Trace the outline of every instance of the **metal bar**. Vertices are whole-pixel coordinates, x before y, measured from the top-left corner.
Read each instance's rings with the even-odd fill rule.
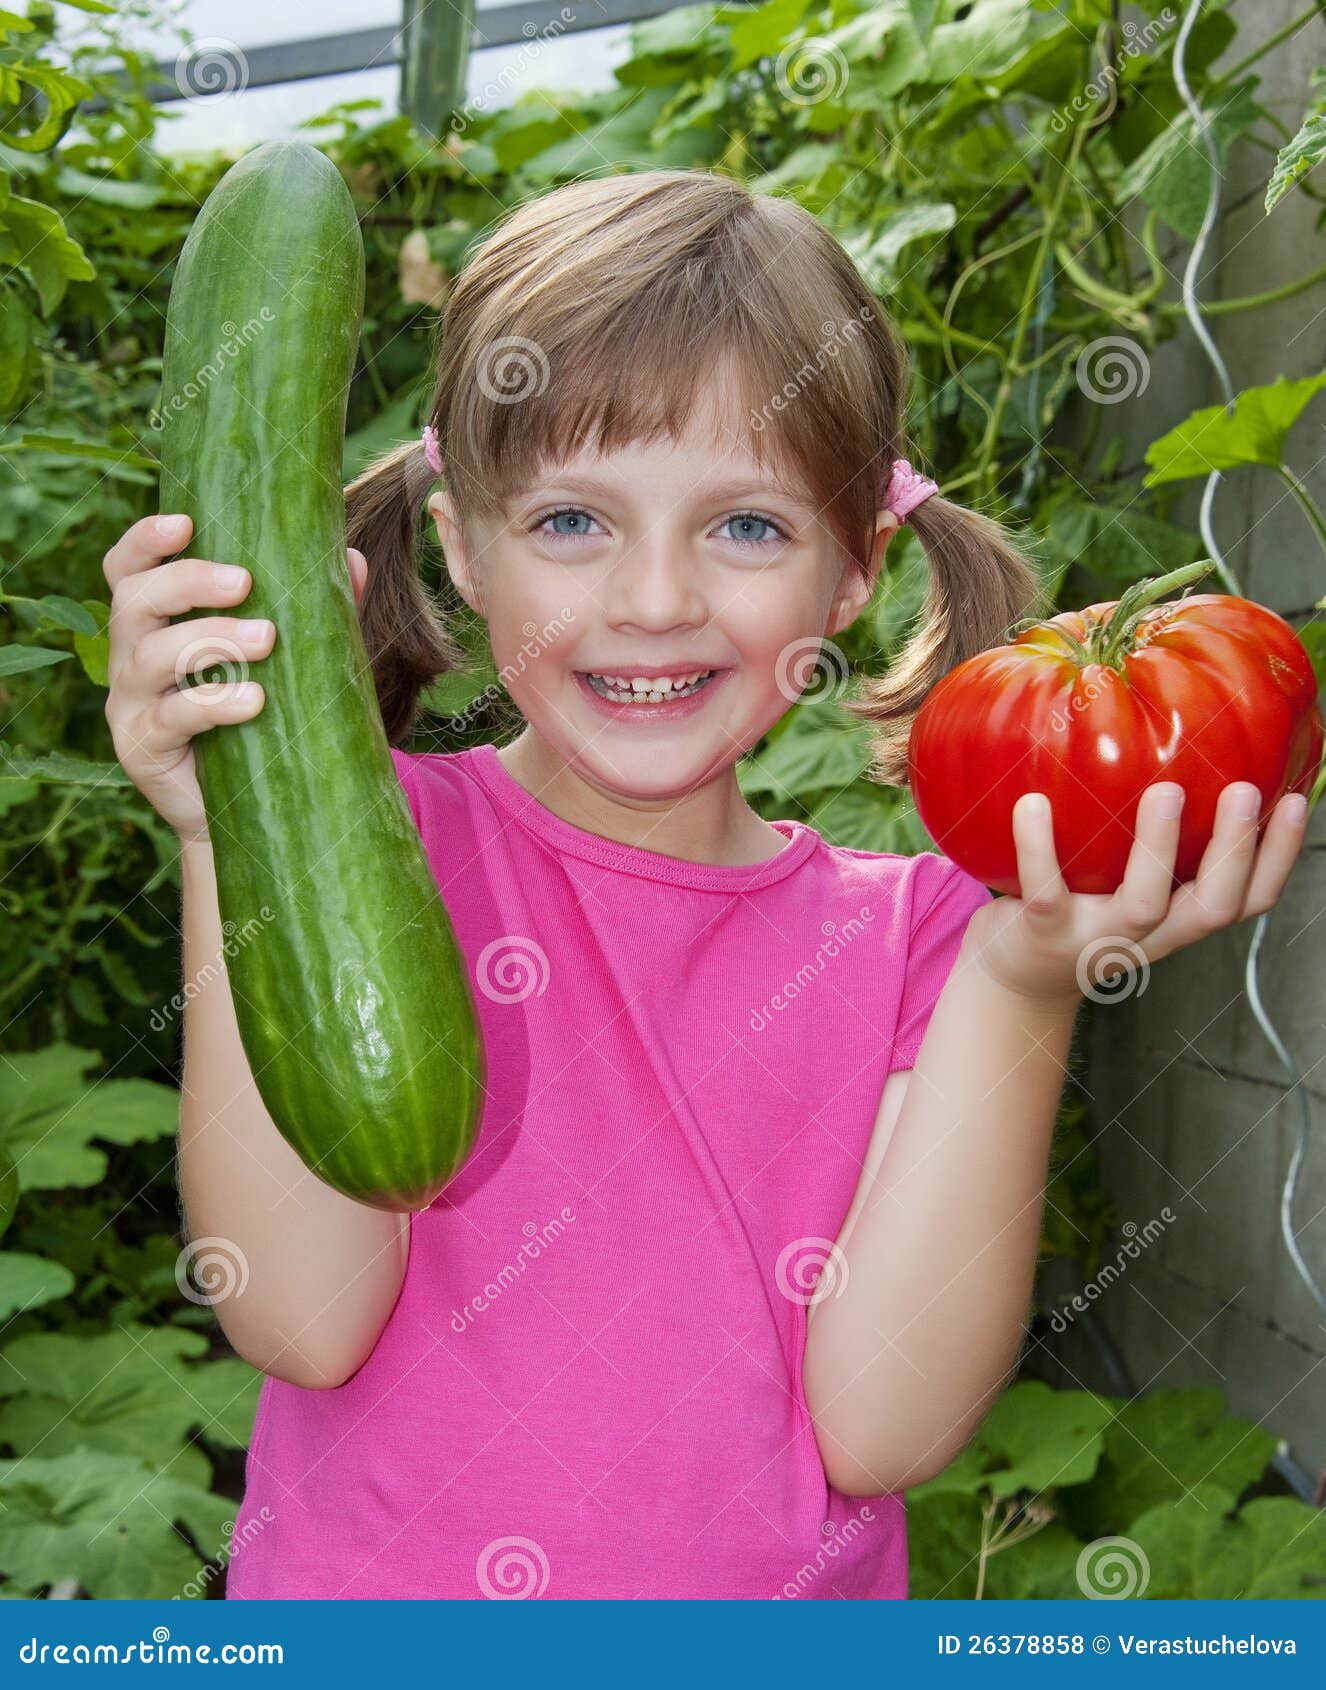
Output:
[[[209,92],[232,91],[238,85],[255,88],[397,65],[400,58],[401,27],[381,26],[338,34],[237,48],[239,62],[217,53],[215,40],[210,43],[211,52],[194,61],[193,81],[188,80],[190,63],[187,49],[174,61],[158,61],[157,78],[147,83],[146,96],[156,103],[205,98]],[[657,16],[675,8],[664,0],[542,0],[523,0],[480,9],[476,19],[471,51],[527,43],[546,31],[559,35],[619,26]],[[85,111],[104,109],[104,100],[86,101]],[[215,81],[209,84],[209,64],[215,65]]]

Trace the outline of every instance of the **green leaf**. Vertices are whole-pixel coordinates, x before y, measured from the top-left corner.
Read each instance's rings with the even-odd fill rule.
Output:
[[[207,1335],[173,1326],[130,1325],[90,1337],[61,1332],[29,1333],[12,1341],[0,1356],[0,1437],[22,1454],[39,1449],[43,1455],[71,1454],[83,1447],[139,1458],[179,1473],[195,1464],[178,1460],[192,1431],[229,1447],[243,1448],[249,1438],[262,1374],[238,1361],[202,1361],[210,1346]]]
[[[208,1559],[219,1556],[236,1513],[234,1503],[178,1476],[153,1472],[142,1460],[87,1449],[57,1457],[35,1456],[0,1464],[0,1570],[38,1586],[75,1576],[93,1598],[107,1600],[164,1599],[185,1594],[202,1567],[198,1556],[173,1527],[174,1521],[186,1527]]]
[[[156,459],[125,449],[61,436],[42,434],[30,434],[17,440],[0,443],[0,453],[19,451],[37,451],[56,455],[112,464],[119,469],[138,469],[156,471],[159,467]],[[136,476],[131,479],[142,480]]]
[[[1264,210],[1269,213],[1291,186],[1319,164],[1326,155],[1326,113],[1316,112],[1307,117],[1294,137],[1280,151],[1266,190]]]
[[[342,475],[345,482],[353,480],[378,456],[418,436],[420,430],[415,421],[423,394],[417,383],[398,396],[383,410],[345,439]]]
[[[766,0],[765,4],[753,8],[744,16],[733,22],[730,31],[732,54],[730,67],[733,71],[744,69],[763,57],[777,55],[809,7],[810,0]]]
[[[61,1264],[31,1254],[7,1252],[0,1252],[0,1323],[6,1322],[15,1315],[68,1295],[75,1288],[74,1275]]]
[[[905,1498],[909,1569],[908,1596],[910,1600],[970,1600],[975,1597],[979,1566],[979,1551],[982,1534],[982,1504],[977,1495],[908,1491]]]
[[[857,781],[841,792],[832,794],[809,810],[807,821],[831,845],[883,854],[912,855],[931,844],[905,790],[885,787],[873,782]]]
[[[1247,1600],[1326,1599],[1326,1513],[1292,1497],[1255,1498],[1234,1514],[1234,1498],[1225,1487],[1201,1482],[1188,1494],[1149,1510],[1135,1521],[1128,1533],[1147,1556],[1151,1577],[1145,1592],[1149,1599]]]
[[[0,648],[0,677],[14,675],[54,665],[66,660],[73,654],[46,648],[22,645],[8,645]]]
[[[762,754],[737,763],[738,784],[745,796],[768,795],[781,803],[813,793],[844,790],[866,770],[870,761],[868,737],[863,726],[847,719],[835,703],[818,703],[796,705],[789,713],[788,726]]]
[[[18,1204],[20,1190],[17,1172],[12,1159],[5,1151],[0,1150],[0,1237],[4,1234],[11,1223]]]
[[[49,316],[63,298],[68,281],[72,279],[94,279],[96,271],[79,244],[68,233],[58,212],[40,202],[12,195],[5,207],[5,221],[15,233],[21,245],[20,261],[27,270],[37,290],[42,316]]]
[[[930,578],[930,567],[924,551],[911,528],[904,526],[889,544],[886,561],[871,601],[862,617],[872,632],[875,650],[880,658],[888,662],[893,661],[920,617]]]
[[[1175,1499],[1204,1482],[1219,1486],[1236,1497],[1263,1473],[1276,1448],[1277,1438],[1261,1427],[1225,1412],[1224,1395],[1218,1387],[1163,1390],[1126,1404],[1105,1433],[1105,1459],[1089,1493],[1082,1498],[1087,1513],[1074,1525],[1093,1536],[1127,1532],[1144,1511]]]
[[[56,1043],[38,1051],[12,1055],[0,1067],[0,1147],[14,1160],[22,1190],[92,1186],[105,1176],[106,1154],[93,1141],[126,1145],[172,1136],[178,1124],[179,1093],[172,1087],[139,1078],[86,1080],[87,1072],[101,1060],[97,1052]]]
[[[1051,499],[1043,514],[1053,553],[1065,567],[1075,563],[1108,581],[1123,587],[1145,576],[1163,573],[1205,555],[1200,537],[1139,510],[1134,505],[1118,506],[1064,492]],[[1058,592],[1059,579],[1047,583],[1050,593]]]
[[[1147,448],[1146,461],[1151,466],[1142,484],[1149,487],[1247,464],[1262,464],[1276,469],[1283,464],[1284,444],[1288,431],[1318,391],[1326,385],[1326,372],[1296,380],[1281,378],[1268,385],[1247,388],[1237,394],[1232,412],[1221,405],[1200,408]]]
[[[80,603],[62,595],[49,595],[36,599],[0,593],[0,602],[16,609],[18,617],[24,626],[36,629],[48,626],[91,634],[97,633],[97,624],[90,612]]]
[[[1210,186],[1210,164],[1192,118],[1185,108],[1123,172],[1115,188],[1120,200],[1138,196],[1189,242],[1196,240],[1206,211]],[[1260,116],[1254,94],[1258,78],[1250,77],[1224,91],[1209,118],[1211,135],[1222,169],[1231,141],[1253,128]]]
[[[57,751],[35,756],[19,752],[0,740],[0,782],[33,780],[45,783],[116,787],[131,785],[130,778],[118,763],[99,763]],[[68,657],[69,653],[60,653],[59,657]]]
[[[955,206],[947,202],[925,203],[921,202],[888,215],[871,233],[863,231],[846,235],[842,241],[873,291],[881,295],[893,292],[897,286],[899,260],[904,249],[914,241],[945,234],[955,226],[957,215]]]
[[[973,1439],[949,1468],[916,1490],[922,1494],[956,1491],[986,1492],[999,1499],[1024,1490],[1035,1493],[1084,1483],[1093,1476],[1106,1446],[1105,1433],[1115,1410],[1110,1399],[1088,1392],[1055,1390],[1036,1379],[1016,1383],[995,1402]]]
[[[8,411],[26,390],[29,352],[35,319],[15,287],[5,287],[0,290],[0,409]]]
[[[163,189],[151,183],[120,180],[110,176],[92,176],[66,164],[59,169],[55,184],[56,190],[73,198],[133,211],[150,209],[160,203],[163,197]]]
[[[1062,27],[1058,18],[1039,18],[1023,0],[976,0],[960,21],[935,26],[930,37],[926,69],[926,82],[946,85],[963,76],[972,78],[997,75],[1022,55],[1027,39]]]
[[[109,638],[107,634],[100,633],[93,635],[75,634],[73,643],[76,653],[89,680],[96,685],[104,688],[108,687]]]

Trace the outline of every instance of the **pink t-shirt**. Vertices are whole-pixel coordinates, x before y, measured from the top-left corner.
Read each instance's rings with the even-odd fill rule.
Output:
[[[431,1207],[413,1217],[404,1288],[369,1358],[341,1388],[316,1392],[268,1377],[260,1395],[228,1577],[230,1598],[879,1599],[908,1594],[903,1498],[851,1498],[828,1488],[801,1382],[808,1300],[855,1192],[888,1072],[910,1067],[971,913],[993,894],[943,856],[879,854],[831,846],[800,820],[774,821],[788,843],[770,860],[742,866],[702,865],[608,841],[559,818],[522,788],[488,744],[453,754],[392,753],[471,975],[488,1061],[489,1094],[472,1157]]]

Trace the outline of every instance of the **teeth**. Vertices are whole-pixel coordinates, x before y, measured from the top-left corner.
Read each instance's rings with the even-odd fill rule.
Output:
[[[675,695],[680,696],[697,689],[698,685],[712,676],[713,671],[701,671],[688,674],[651,680],[643,677],[630,678],[612,675],[590,674],[591,682],[597,683],[596,690],[614,702],[629,703],[657,703]]]

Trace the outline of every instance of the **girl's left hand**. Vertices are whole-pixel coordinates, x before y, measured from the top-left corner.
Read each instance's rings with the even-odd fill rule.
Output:
[[[1288,794],[1273,810],[1258,847],[1257,824],[1260,796],[1249,782],[1232,783],[1221,791],[1213,832],[1194,880],[1171,890],[1182,812],[1166,817],[1165,796],[1183,793],[1173,781],[1149,785],[1140,799],[1135,835],[1122,884],[1112,895],[1073,894],[1065,887],[1056,857],[1049,804],[1042,794],[1024,794],[1013,808],[1013,823],[1022,899],[1000,895],[974,912],[966,932],[977,961],[990,976],[1019,996],[1048,1004],[1070,1004],[1100,982],[1094,973],[1098,962],[1110,973],[1141,968],[1214,932],[1272,908],[1283,888],[1305,837],[1304,817],[1295,817],[1296,798]],[[1240,803],[1252,795],[1251,814],[1240,814]]]

